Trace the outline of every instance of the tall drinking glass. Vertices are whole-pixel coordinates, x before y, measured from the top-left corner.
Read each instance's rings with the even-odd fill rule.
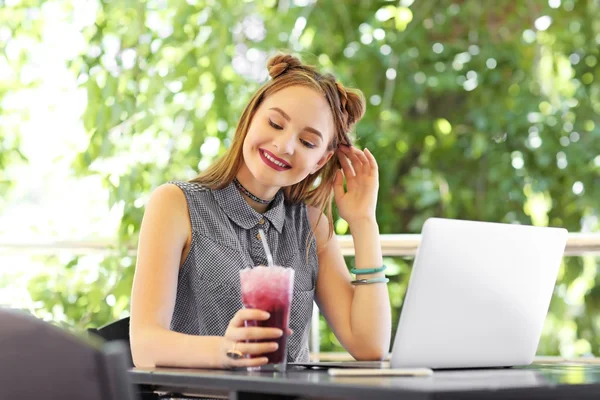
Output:
[[[293,295],[294,279],[294,269],[274,265],[269,267],[259,266],[252,268],[247,268],[240,271],[241,294],[244,307],[263,310],[270,313],[270,318],[265,321],[246,321],[244,326],[273,327],[283,330],[283,336],[275,340],[278,344],[279,348],[275,352],[259,355],[268,357],[268,364],[257,368],[253,367],[248,369],[285,371],[287,367],[287,330],[289,323],[290,308]],[[265,342],[273,341],[273,339],[259,340]]]

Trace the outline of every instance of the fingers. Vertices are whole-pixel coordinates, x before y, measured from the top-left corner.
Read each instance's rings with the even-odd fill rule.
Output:
[[[343,160],[345,155],[345,160],[349,160],[349,165],[351,162],[351,167],[355,174],[353,176],[361,174],[367,174],[367,175],[371,173],[371,162],[366,153],[369,150],[362,151],[352,146],[351,147],[341,146],[340,149],[343,156],[339,158]],[[374,161],[374,158],[369,151],[370,156]],[[344,166],[343,162],[341,166]]]
[[[352,146],[345,148],[344,153],[351,162],[356,175],[358,175],[365,172],[364,164],[368,165],[368,161],[365,156],[363,152]]]
[[[241,327],[230,329],[227,333],[227,338],[233,341],[237,342],[247,340],[279,339],[283,336],[283,330],[276,328],[254,327]]]
[[[270,328],[250,327],[251,328],[231,328],[226,332],[225,337],[226,348],[240,351],[245,357],[236,360],[225,357],[225,367],[246,367],[263,365],[268,363],[267,357],[262,356],[278,351],[279,345],[275,340],[280,339],[283,334],[282,330],[274,328]],[[291,330],[287,329],[288,333]]]
[[[346,180],[350,180],[351,179],[355,176],[355,172],[353,168],[352,164],[348,156],[349,152],[348,150],[345,150],[345,146],[340,146],[338,156]]]
[[[370,167],[369,166],[369,161],[365,153],[366,151],[367,150],[363,151],[353,148],[353,152],[360,161],[361,165],[361,171],[365,174],[369,174]]]
[[[340,199],[345,195],[343,181],[344,180],[342,170],[338,170],[335,176],[333,185],[334,195],[336,199]]]
[[[236,345],[236,349],[240,351],[246,355],[258,355],[275,352],[279,347],[278,343],[274,342],[249,343],[244,342],[238,342]]]
[[[281,339],[284,334],[283,330],[277,328],[256,326],[256,321],[264,321],[270,319],[270,314],[262,310],[254,309],[241,309],[234,316],[230,322],[223,338],[221,347],[222,357],[220,363],[224,368],[249,367],[260,366],[268,363],[268,358],[261,355],[272,353],[278,350]],[[228,353],[232,350],[236,350],[243,354],[244,358],[236,359],[230,358]],[[287,335],[291,335],[292,329],[285,328]]]
[[[372,153],[367,149],[365,149],[365,155],[368,161],[369,165],[370,173],[373,174],[377,174],[378,172],[378,165],[376,160]]]
[[[270,314],[265,311],[257,309],[240,309],[234,316],[230,322],[229,327],[240,327],[244,326],[244,321],[262,321],[270,319]]]
[[[227,367],[234,367],[239,368],[252,367],[256,367],[264,365],[268,363],[268,357],[258,357],[256,358],[244,358],[237,360],[232,360],[228,363]]]

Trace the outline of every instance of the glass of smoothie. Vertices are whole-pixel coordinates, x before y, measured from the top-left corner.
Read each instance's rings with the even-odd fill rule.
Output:
[[[249,370],[271,370],[283,372],[287,369],[287,343],[290,308],[293,295],[294,279],[294,269],[274,265],[270,266],[257,266],[253,268],[246,268],[240,271],[241,292],[243,307],[263,310],[270,313],[270,319],[263,321],[246,321],[244,326],[273,327],[283,330],[283,336],[278,339],[269,339],[260,341],[269,342],[274,341],[278,343],[278,348],[275,352],[259,355],[268,357],[268,364],[258,367],[250,367]]]

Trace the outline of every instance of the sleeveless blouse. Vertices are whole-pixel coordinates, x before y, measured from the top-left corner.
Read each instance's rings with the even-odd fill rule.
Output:
[[[293,268],[295,272],[294,289],[290,315],[290,327],[294,332],[288,339],[288,362],[309,362],[309,346],[310,328],[318,266],[316,244],[309,221],[305,203],[291,204],[285,200],[283,191],[279,191],[268,210],[263,214],[258,213],[246,202],[233,182],[221,189],[213,190],[196,183],[175,181],[170,183],[179,187],[183,192],[187,201],[192,230],[192,236],[189,252],[179,272],[176,299],[170,330],[191,335],[223,336],[230,321],[236,312],[242,308],[239,273],[241,269],[258,265],[268,265],[258,230],[263,229],[270,247],[275,264]],[[311,242],[308,258],[305,251],[309,237]]]

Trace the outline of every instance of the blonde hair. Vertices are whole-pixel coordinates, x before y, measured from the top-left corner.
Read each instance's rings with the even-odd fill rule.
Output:
[[[349,134],[355,124],[363,117],[365,110],[365,102],[361,91],[344,87],[332,74],[320,74],[315,67],[303,64],[299,59],[291,55],[281,54],[273,57],[266,63],[271,79],[254,94],[245,108],[238,123],[231,147],[225,155],[191,181],[199,183],[212,189],[220,189],[230,184],[236,176],[241,166],[243,145],[251,122],[258,108],[267,97],[285,88],[292,86],[302,86],[311,88],[323,94],[329,105],[333,116],[335,129],[332,141],[328,144],[327,151],[336,150],[340,144],[351,145]],[[320,210],[319,221],[324,211],[329,219],[329,239],[333,234],[332,206],[333,192],[333,184],[336,173],[340,166],[336,152],[318,172],[309,175],[301,181],[284,189],[285,200],[290,203],[303,202]],[[313,188],[314,183],[320,177],[320,183]],[[312,236],[307,241],[307,253]]]

